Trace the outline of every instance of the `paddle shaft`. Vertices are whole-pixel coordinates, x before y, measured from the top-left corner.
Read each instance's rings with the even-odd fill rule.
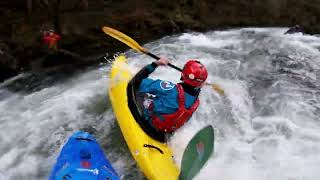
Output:
[[[158,60],[161,58],[149,52],[146,52],[144,53],[157,60]],[[181,72],[182,70],[182,69],[170,63],[168,63],[168,67],[169,66],[172,68],[176,69],[176,70]]]

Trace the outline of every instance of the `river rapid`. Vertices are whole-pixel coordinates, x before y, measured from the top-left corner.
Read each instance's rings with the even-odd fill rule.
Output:
[[[320,83],[320,38],[301,34],[291,35],[282,35],[287,30],[283,28],[247,28],[201,33],[194,32],[165,37],[145,45],[153,53],[166,56],[176,65],[182,68],[187,59],[198,59],[208,68],[209,74],[208,82],[218,83],[225,91],[226,96],[222,97],[209,87],[203,88],[200,97],[201,105],[190,121],[175,133],[169,142],[174,152],[176,163],[180,164],[183,152],[188,142],[197,131],[209,124],[214,126],[216,139],[214,152],[207,163],[195,179],[200,180],[216,179],[231,180],[317,180],[320,175],[320,93],[319,89]],[[6,81],[0,85],[0,179],[17,180],[25,179],[38,180],[47,178],[64,143],[74,131],[83,130],[93,133],[97,138],[109,159],[122,179],[143,179],[143,175],[139,170],[130,154],[114,116],[107,93],[110,64],[108,62],[68,77],[47,75],[41,77],[30,74],[23,74]],[[135,72],[152,61],[150,57],[128,50],[127,54],[131,70]],[[172,69],[161,67],[150,77],[179,82],[180,73]]]

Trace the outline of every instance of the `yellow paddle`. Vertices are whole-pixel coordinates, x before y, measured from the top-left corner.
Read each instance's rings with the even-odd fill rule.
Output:
[[[115,29],[105,26],[102,29],[106,34],[122,42],[127,45],[133,49],[137,51],[145,54],[157,60],[161,59],[157,56],[151,53],[146,49],[142,47],[134,40],[128,36],[121,32]],[[215,91],[221,95],[224,95],[224,90],[218,85],[217,84],[205,83],[205,85],[211,86]],[[182,69],[170,63],[167,65],[181,72],[182,70]]]

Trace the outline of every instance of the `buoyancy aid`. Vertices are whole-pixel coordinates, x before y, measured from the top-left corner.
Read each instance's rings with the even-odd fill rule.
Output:
[[[155,114],[151,115],[152,124],[160,131],[167,132],[172,132],[181,127],[192,115],[194,111],[198,108],[199,104],[199,99],[197,98],[193,105],[189,108],[187,109],[185,106],[185,99],[183,87],[179,84],[176,85],[178,92],[178,110],[174,113],[170,114],[166,114],[156,115]],[[149,110],[153,110],[153,105],[149,106]]]

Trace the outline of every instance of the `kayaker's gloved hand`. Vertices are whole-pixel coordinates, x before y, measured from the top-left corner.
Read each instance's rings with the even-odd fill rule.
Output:
[[[155,65],[156,64],[159,66],[165,66],[169,64],[169,60],[165,57],[161,57],[159,60],[155,61]]]

